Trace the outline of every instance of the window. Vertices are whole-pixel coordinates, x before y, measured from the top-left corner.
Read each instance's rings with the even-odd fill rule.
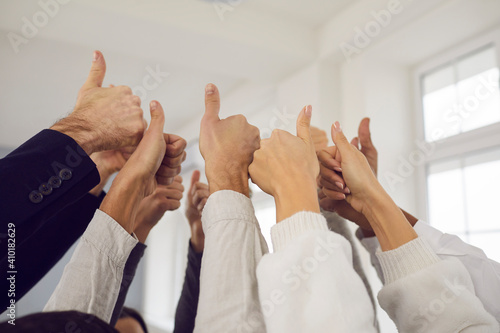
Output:
[[[500,215],[496,209],[500,202],[500,99],[499,42],[497,37],[492,37],[486,41],[483,37],[481,46],[476,42],[468,48],[461,47],[462,52],[452,51],[442,58],[440,63],[431,62],[421,67],[417,72],[420,88],[422,138],[432,147],[432,152],[427,158],[422,173],[425,178],[421,183],[427,199],[425,203],[429,223],[441,231],[459,236],[465,241],[480,248],[492,259],[500,262]]]
[[[500,93],[498,88],[499,76],[499,70],[497,62],[497,53],[494,45],[490,45],[485,48],[456,59],[440,68],[423,75],[422,80],[424,122],[425,126],[425,139],[429,142],[435,141],[499,122],[500,118]]]

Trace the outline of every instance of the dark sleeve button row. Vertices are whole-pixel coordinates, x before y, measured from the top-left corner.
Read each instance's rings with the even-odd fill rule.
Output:
[[[36,204],[41,202],[45,196],[50,195],[53,191],[53,189],[58,189],[62,184],[62,180],[66,181],[72,179],[72,174],[71,170],[65,168],[65,169],[60,170],[59,175],[50,177],[47,183],[41,184],[37,191],[36,189],[29,194],[29,198],[31,202]]]

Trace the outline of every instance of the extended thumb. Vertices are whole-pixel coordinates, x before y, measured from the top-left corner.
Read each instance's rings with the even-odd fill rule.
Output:
[[[348,153],[349,149],[353,148],[352,147],[342,131],[341,127],[339,122],[338,121],[333,124],[331,129],[332,139],[334,143],[337,147],[340,152],[341,155]]]
[[[165,120],[164,111],[161,105],[158,101],[151,101],[150,106],[151,122],[148,131],[153,130],[157,130],[163,133],[164,124]]]
[[[106,70],[106,63],[104,57],[100,51],[94,51],[94,56],[91,68],[87,79],[82,89],[89,89],[99,87],[101,87],[105,76]]]

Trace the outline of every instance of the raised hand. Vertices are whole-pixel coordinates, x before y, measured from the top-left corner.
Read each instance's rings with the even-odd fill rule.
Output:
[[[209,185],[209,192],[213,193],[220,190],[232,190],[243,194],[249,197],[248,176],[248,167],[252,161],[254,152],[260,147],[260,133],[257,127],[250,125],[243,115],[239,115],[231,116],[225,119],[219,119],[220,101],[219,91],[216,86],[212,84],[207,84],[205,94],[205,100],[206,110],[203,118],[201,122],[200,135],[200,151],[205,160],[205,170]]]
[[[191,243],[195,251],[198,253],[202,252],[204,248],[204,234],[201,219],[201,214],[209,196],[209,192],[208,185],[203,183],[199,182],[200,176],[200,171],[195,170],[192,175],[190,187],[187,194],[187,202],[186,215],[191,231]]]
[[[109,192],[101,205],[101,209],[123,226],[130,233],[133,229],[139,205],[142,199],[150,195],[156,190],[157,184],[168,185],[163,182],[166,178],[161,175],[157,177],[157,173],[165,157],[166,147],[165,136],[163,132],[164,120],[165,122],[164,112],[160,104],[155,101],[150,102],[151,122],[149,127],[137,148],[115,179]]]
[[[346,187],[341,172],[340,162],[335,159],[337,152],[336,147],[329,147],[318,152],[318,158],[320,162],[320,171],[319,184],[321,188],[320,195],[320,206],[325,210],[335,212],[341,216],[357,224],[362,230],[365,236],[373,236],[373,230],[365,217],[360,213],[353,209],[349,203],[345,201],[346,195],[350,193],[350,189]],[[359,125],[358,135],[350,143],[358,150],[361,143],[361,151],[365,156],[371,168],[376,176],[378,154],[376,149],[371,140],[371,136],[369,128],[370,118],[364,118]]]
[[[378,173],[378,154],[377,150],[373,144],[371,139],[371,135],[369,126],[370,122],[370,118],[364,118],[361,122],[358,129],[358,139],[360,146],[361,144],[360,150],[366,158],[376,177]],[[356,143],[355,145],[357,148],[358,146]]]
[[[153,193],[142,200],[139,207],[135,223],[134,232],[140,241],[144,243],[151,229],[158,223],[165,213],[167,211],[173,211],[179,208],[181,204],[180,201],[183,197],[184,187],[182,184],[182,177],[177,175],[171,185],[158,185],[156,189]]]
[[[351,193],[347,195],[346,200],[355,210],[363,214],[369,222],[379,241],[383,251],[392,250],[418,237],[413,228],[401,211],[377,180],[367,160],[363,154],[346,139],[338,122],[332,126],[332,138],[336,146],[337,151],[335,154],[337,161],[341,162],[342,174],[348,187],[351,189]]]
[[[88,155],[98,151],[113,150],[128,146],[136,146],[141,139],[145,129],[142,110],[140,106],[141,102],[140,97],[133,95],[130,87],[122,86],[103,88],[102,85],[106,70],[106,64],[103,56],[99,51],[95,51],[89,76],[79,92],[75,108],[71,114],[51,127],[51,129],[59,131],[73,138]]]
[[[254,160],[249,169],[252,181],[259,186],[262,190],[275,198],[277,211],[277,222],[281,221],[297,212],[305,210],[319,212],[316,190],[316,178],[319,172],[319,167],[310,131],[310,123],[312,112],[312,106],[306,106],[300,113],[297,120],[297,137],[283,130],[274,130],[270,138],[261,141],[261,148],[254,153]]]

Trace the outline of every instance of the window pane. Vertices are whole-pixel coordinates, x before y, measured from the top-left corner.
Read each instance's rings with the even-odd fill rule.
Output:
[[[498,88],[499,74],[498,68],[494,68],[470,77],[457,83],[459,99],[459,104],[461,107],[461,111],[455,114],[454,122],[460,123],[461,132],[465,132],[492,124],[500,121],[500,92]]]
[[[471,234],[469,237],[471,244],[482,249],[489,258],[498,262],[500,262],[500,232],[490,232],[492,233],[476,234]]]
[[[458,81],[461,81],[477,75],[479,73],[481,73],[497,67],[497,57],[495,48],[492,46],[463,58],[457,62],[457,69]]]
[[[462,171],[458,160],[435,163],[429,167],[428,179],[428,200],[430,224],[443,232],[454,233],[462,233],[465,229],[464,199],[463,180]]]
[[[457,123],[450,120],[456,112],[458,95],[455,85],[451,85],[428,94],[424,96],[423,100],[425,132],[426,141],[431,142],[446,138],[460,133],[460,128]]]
[[[500,216],[498,213],[498,206],[500,202],[500,150],[495,150],[466,158],[464,171],[465,185],[465,191],[467,206],[467,218],[470,231],[500,230]]]
[[[500,92],[499,85],[500,75],[497,60],[496,48],[492,46],[465,57],[457,59],[450,65],[438,70],[422,76],[424,128],[426,141],[432,142],[492,124],[500,121]]]

